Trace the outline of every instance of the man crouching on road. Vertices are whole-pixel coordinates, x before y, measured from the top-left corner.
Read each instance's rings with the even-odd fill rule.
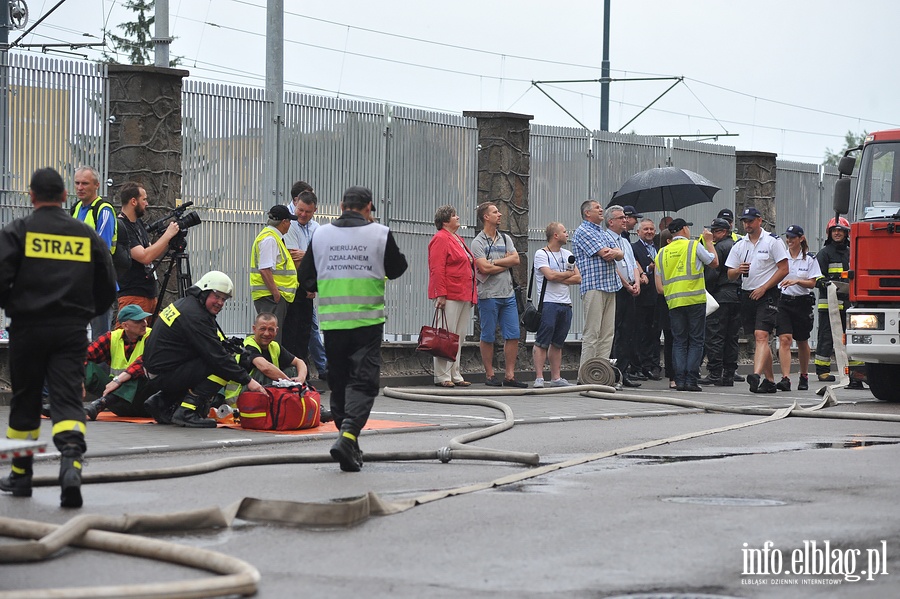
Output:
[[[230,278],[220,271],[209,271],[195,285],[187,289],[185,296],[162,310],[147,341],[144,357],[144,366],[149,376],[162,390],[145,401],[145,409],[160,423],[195,428],[215,428],[216,420],[206,418],[211,401],[228,380],[234,380],[253,391],[263,391],[263,387],[244,370],[222,344],[224,337],[217,324],[216,316],[233,293],[234,286]]]
[[[298,277],[307,292],[318,292],[320,304],[319,321],[324,333],[332,411],[340,436],[330,450],[332,457],[340,463],[341,471],[359,472],[363,461],[357,438],[367,421],[379,388],[381,353],[385,316],[385,279],[396,279],[404,273],[408,266],[388,227],[374,222],[372,192],[364,187],[349,187],[342,196],[342,217],[317,229],[298,269]]]

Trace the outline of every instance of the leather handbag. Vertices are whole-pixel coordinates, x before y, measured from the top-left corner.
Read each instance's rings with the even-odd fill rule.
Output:
[[[440,358],[456,362],[459,347],[459,335],[448,330],[445,311],[441,308],[436,308],[431,326],[426,325],[421,328],[416,350]],[[440,323],[437,321],[440,313]]]

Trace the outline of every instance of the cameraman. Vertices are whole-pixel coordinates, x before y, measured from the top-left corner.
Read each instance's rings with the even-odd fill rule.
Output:
[[[124,229],[127,233],[127,239],[119,239],[119,243],[127,243],[130,250],[132,262],[127,272],[119,277],[118,306],[119,310],[130,304],[138,305],[143,311],[153,314],[157,305],[158,291],[156,272],[147,268],[156,260],[164,255],[172,238],[180,232],[179,226],[175,221],[170,223],[157,241],[151,244],[144,223],[140,220],[144,215],[148,204],[146,190],[136,182],[126,182],[118,194],[122,207],[119,216],[120,232]]]
[[[161,390],[146,401],[143,407],[160,423],[195,428],[215,428],[217,421],[206,418],[210,402],[221,388],[231,379],[254,391],[263,392],[263,387],[248,374],[222,344],[224,339],[215,317],[233,293],[233,283],[227,275],[219,271],[210,271],[201,277],[195,285],[187,289],[185,296],[162,310],[146,343],[144,354],[144,369]]]

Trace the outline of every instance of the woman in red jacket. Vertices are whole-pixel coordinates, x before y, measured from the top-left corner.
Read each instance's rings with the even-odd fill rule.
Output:
[[[428,250],[429,276],[428,297],[435,300],[435,307],[445,311],[448,329],[460,336],[460,348],[454,361],[434,357],[434,381],[437,386],[448,387],[461,386],[466,387],[472,384],[462,378],[459,364],[462,341],[466,334],[472,311],[472,307],[477,301],[477,294],[475,276],[474,257],[471,252],[457,232],[460,226],[460,219],[455,209],[448,204],[437,208],[434,220],[437,231],[429,243]]]

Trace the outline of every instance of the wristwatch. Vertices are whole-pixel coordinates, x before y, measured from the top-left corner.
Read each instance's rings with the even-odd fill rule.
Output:
[[[112,382],[114,382],[118,385],[122,385],[118,376],[114,376],[112,380]]]

